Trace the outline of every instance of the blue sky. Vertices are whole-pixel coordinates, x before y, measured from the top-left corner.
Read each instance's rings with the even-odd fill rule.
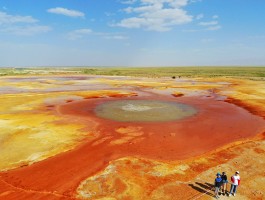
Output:
[[[0,67],[15,66],[195,66],[210,65],[214,66],[229,65],[265,65],[265,0],[259,0],[63,0],[44,0],[40,1],[28,0],[0,0]]]

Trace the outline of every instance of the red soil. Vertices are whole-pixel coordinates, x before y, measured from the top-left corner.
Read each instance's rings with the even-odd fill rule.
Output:
[[[199,155],[240,139],[253,136],[261,132],[264,127],[264,120],[251,114],[245,110],[234,105],[224,102],[215,100],[211,98],[187,97],[179,97],[179,98],[160,96],[147,97],[156,100],[165,100],[184,103],[191,105],[198,109],[198,114],[192,117],[179,121],[148,123],[139,123],[117,122],[96,117],[93,110],[98,104],[108,101],[116,100],[121,98],[92,99],[64,104],[57,108],[59,113],[63,115],[70,115],[80,117],[84,119],[95,121],[99,123],[98,131],[101,135],[93,141],[85,142],[75,149],[26,167],[9,171],[1,174],[0,184],[0,199],[17,199],[22,197],[26,199],[32,198],[33,193],[35,199],[68,199],[73,198],[76,190],[80,182],[107,166],[110,161],[121,157],[130,156],[136,156],[160,160],[173,160],[184,159]],[[143,135],[139,136],[137,142],[133,140],[124,144],[114,145],[109,143],[122,137],[123,136],[115,131],[119,128],[129,126],[142,127]],[[123,99],[147,99],[147,98],[132,97]],[[1,193],[9,190],[16,191],[8,193]],[[102,143],[93,144],[102,139]]]
[[[172,96],[177,97],[181,97],[185,95],[181,93],[177,94],[172,94]]]
[[[265,120],[265,112],[258,109],[252,105],[246,103],[241,100],[234,98],[230,97],[226,99],[225,102],[231,103],[246,109],[247,110],[251,113],[255,115],[262,116]]]

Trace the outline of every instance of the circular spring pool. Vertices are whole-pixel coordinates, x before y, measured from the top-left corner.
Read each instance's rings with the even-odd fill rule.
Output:
[[[184,104],[180,103],[163,101],[153,100],[119,100],[117,101],[113,101],[104,103],[96,107],[95,112],[98,117],[109,119],[117,121],[130,122],[149,122],[168,121],[179,120],[184,118],[189,117],[197,113],[196,109],[191,106]]]

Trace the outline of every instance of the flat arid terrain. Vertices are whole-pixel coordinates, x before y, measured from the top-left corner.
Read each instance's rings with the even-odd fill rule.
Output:
[[[214,193],[212,189],[216,173],[226,171],[229,180],[236,171],[240,171],[241,183],[235,196],[228,197],[221,195],[220,199],[261,200],[265,198],[265,67],[240,67],[228,68],[224,67],[180,68],[161,68],[40,68],[0,69],[0,154],[0,199],[6,200],[21,199],[52,200],[67,199],[128,200],[177,200],[214,199]]]

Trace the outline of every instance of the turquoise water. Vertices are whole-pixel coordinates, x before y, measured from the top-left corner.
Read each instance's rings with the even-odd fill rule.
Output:
[[[192,116],[197,113],[196,109],[191,106],[185,104],[172,102],[153,100],[120,100],[114,101],[104,103],[96,107],[95,111],[97,116],[103,118],[109,119],[117,121],[128,122],[150,122],[169,121],[178,120]]]

